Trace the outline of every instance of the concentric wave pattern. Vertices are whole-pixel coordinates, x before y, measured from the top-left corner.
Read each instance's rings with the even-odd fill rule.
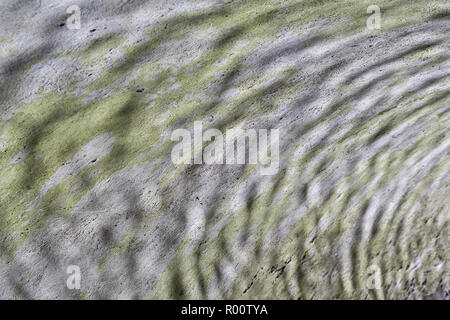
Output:
[[[450,136],[450,77],[448,1],[419,1],[406,5],[399,1],[378,1],[386,17],[379,32],[365,29],[367,2],[337,1],[266,1],[197,1],[194,6],[186,2],[115,1],[116,6],[84,4],[86,24],[74,40],[63,31],[48,31],[28,56],[24,53],[2,65],[2,141],[2,162],[0,234],[0,297],[39,298],[53,297],[104,298],[424,298],[449,299],[449,252]],[[177,128],[192,129],[194,121],[203,121],[204,129],[216,128],[224,132],[229,128],[280,129],[280,171],[274,176],[261,176],[256,165],[196,165],[174,166],[170,158],[170,134]],[[66,289],[66,266],[79,265],[82,272],[82,290],[73,291]],[[31,92],[22,92],[46,65],[59,72],[46,75],[46,82]],[[22,57],[33,58],[31,66],[24,71],[19,66]],[[59,25],[60,16],[50,16],[49,23]],[[118,23],[101,31],[110,20]]]

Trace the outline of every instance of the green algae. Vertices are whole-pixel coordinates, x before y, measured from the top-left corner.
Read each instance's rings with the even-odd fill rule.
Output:
[[[286,24],[301,35],[304,26],[315,20],[336,16],[344,19],[346,27],[341,33],[364,31],[368,2],[337,1],[325,4],[321,1],[288,2],[283,10],[279,10],[279,2],[234,1],[225,14],[208,11],[187,15],[149,31],[149,39],[141,45],[125,47],[123,37],[95,41],[86,51],[73,55],[82,59],[84,68],[95,62],[107,68],[109,64],[101,59],[111,48],[120,48],[126,61],[85,86],[86,94],[81,97],[47,94],[22,107],[17,115],[1,125],[9,149],[0,158],[2,179],[0,233],[8,236],[8,261],[12,258],[15,250],[49,218],[68,213],[82,197],[97,184],[121,169],[145,161],[153,161],[168,155],[171,143],[162,141],[161,135],[167,127],[175,125],[180,118],[187,117],[186,127],[196,119],[214,113],[217,125],[223,130],[254,117],[272,113],[295,93],[296,86],[261,103],[261,98],[272,90],[287,87],[294,71],[285,70],[262,76],[252,73],[236,87],[240,93],[228,101],[216,104],[205,103],[201,93],[214,91],[213,85],[221,75],[233,73],[237,64],[242,72],[249,71],[242,61],[262,43],[274,39]],[[247,225],[255,227],[252,236],[258,238],[258,246],[269,238],[279,218],[275,213],[287,212],[294,200],[297,174],[302,172],[302,183],[311,179],[330,160],[376,136],[380,137],[407,122],[412,123],[436,109],[431,96],[420,111],[402,114],[406,107],[389,110],[361,125],[349,126],[348,133],[335,142],[340,146],[330,153],[324,152],[322,146],[317,146],[295,161],[296,168],[282,180],[274,193],[269,187],[255,199],[251,210],[245,207],[232,213],[229,221],[216,239],[212,239],[199,262],[195,252],[185,260],[181,255],[188,241],[175,250],[177,254],[161,277],[156,287],[157,297],[172,298],[180,295],[176,288],[168,288],[166,284],[178,274],[187,274],[181,280],[182,296],[191,297],[201,276],[209,284],[213,279],[217,262],[227,258],[225,249],[238,242],[241,227]],[[357,170],[359,181],[343,180],[336,189],[364,190],[359,193],[351,193],[340,199],[336,192],[320,206],[314,204],[295,224],[284,242],[265,256],[246,264],[228,292],[222,292],[222,296],[237,297],[243,293],[242,286],[266,263],[284,261],[294,253],[317,251],[308,264],[318,269],[300,280],[301,297],[311,297],[317,282],[328,265],[321,265],[320,254],[324,256],[337,237],[354,228],[361,206],[351,207],[353,199],[369,199],[380,185],[366,188],[373,177],[366,169],[372,164],[364,163]],[[115,139],[113,151],[90,168],[84,168],[76,177],[66,177],[48,192],[36,207],[29,209],[39,190],[52,175],[83,146],[97,136],[110,131]],[[166,67],[161,61],[162,55],[149,55],[168,41],[179,41],[188,35],[192,27],[203,33],[211,27],[222,35],[212,49],[205,52],[197,59],[177,69]],[[420,1],[411,6],[397,6],[388,1],[382,1],[382,31],[425,19],[433,14],[433,9],[421,11],[424,2]],[[377,157],[376,168],[385,174],[379,181],[393,180],[408,152],[402,150],[385,159]],[[304,247],[300,245],[316,231],[318,220],[332,218],[334,214],[344,216],[342,222],[328,227],[315,242]],[[261,290],[251,290],[252,297],[289,297],[282,284],[259,284]],[[134,235],[140,228],[133,226],[100,263],[102,269],[112,254],[121,254],[130,248]],[[330,114],[312,127],[324,126],[357,107],[344,100],[338,105],[348,107]],[[161,180],[163,187],[170,187],[184,171],[185,167],[165,169]],[[431,140],[437,129],[409,148],[425,154],[438,142]],[[94,103],[85,104],[82,99],[103,89],[114,91],[110,96]],[[332,296],[339,295],[343,288],[351,292],[352,280],[346,276],[345,283],[332,283],[330,290]],[[437,53],[433,48],[406,57],[413,62]],[[30,151],[21,163],[10,164],[11,158],[23,149]],[[385,239],[375,238],[371,244],[373,257],[382,248]],[[94,170],[100,171],[74,192],[70,192],[81,178],[88,176]],[[287,267],[286,282],[293,282],[299,275],[295,267]],[[126,76],[132,79],[126,88],[116,89],[117,81]],[[419,189],[403,208],[402,215],[420,195]],[[357,265],[359,277],[371,258],[366,258]],[[247,46],[236,50],[235,44],[241,39],[251,39]],[[279,74],[283,75],[280,81],[269,87],[263,85]],[[387,224],[379,228],[378,237],[389,234]],[[333,168],[328,168],[321,177],[324,181],[333,175]],[[153,121],[167,110],[168,116],[159,123]],[[242,180],[251,176],[255,168],[247,168]],[[227,213],[229,203],[224,201],[218,206]],[[290,265],[300,264],[304,261],[297,255]],[[285,189],[290,191],[276,201],[272,200]],[[136,87],[145,87],[144,94],[134,93]],[[153,213],[152,218],[164,214],[164,210]],[[149,153],[144,159],[137,159],[144,151]],[[26,68],[43,61],[37,60],[29,63]],[[401,215],[397,215],[394,226],[398,226]],[[171,77],[179,86],[174,91]],[[409,102],[407,107],[420,100],[425,96]],[[230,50],[236,51],[230,59],[227,55]],[[150,97],[155,104],[147,109]],[[362,247],[357,253],[364,259]],[[310,163],[320,155],[320,162]],[[148,54],[151,60],[142,62]],[[443,99],[439,107],[446,107]],[[166,38],[166,27],[171,31]],[[223,59],[227,63],[217,65]],[[200,65],[197,71],[190,71]],[[244,182],[235,185],[240,188]]]

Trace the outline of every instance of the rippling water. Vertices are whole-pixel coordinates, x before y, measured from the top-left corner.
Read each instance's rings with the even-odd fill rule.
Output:
[[[373,299],[449,299],[450,100],[449,1],[232,1],[118,1],[76,1],[81,13],[81,29],[69,30],[66,11],[75,1],[6,1],[0,5],[0,122],[0,298],[242,298],[297,299],[350,298]],[[280,166],[277,175],[260,176],[259,165],[174,165],[170,156],[173,145],[170,133],[179,128],[193,130],[194,121],[202,121],[204,129],[216,128],[223,132],[231,128],[280,130]],[[72,291],[66,286],[68,265],[80,266],[82,288]],[[381,7],[381,29],[367,30],[369,4]]]

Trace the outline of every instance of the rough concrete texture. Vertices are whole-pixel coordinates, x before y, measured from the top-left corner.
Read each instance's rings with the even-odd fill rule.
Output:
[[[0,298],[116,299],[219,298],[320,299],[324,298],[399,299],[449,299],[450,94],[450,1],[353,0],[242,1],[238,0],[113,0],[109,1],[67,0],[2,0],[0,9]],[[259,165],[174,165],[170,156],[174,144],[169,137],[176,128],[193,129],[194,121],[202,121],[204,129],[216,128],[224,132],[230,128],[280,129],[280,167],[277,175],[259,175]],[[381,30],[367,30],[368,5],[381,7]],[[70,290],[66,285],[68,265],[80,266],[81,289]],[[77,4],[81,11],[81,29],[68,29],[66,8]]]

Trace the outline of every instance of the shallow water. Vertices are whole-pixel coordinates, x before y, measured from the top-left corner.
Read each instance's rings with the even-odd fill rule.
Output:
[[[0,122],[0,298],[216,298],[321,299],[325,298],[396,299],[449,299],[449,261],[450,117],[449,1],[441,1],[197,1],[109,1],[102,4],[79,0],[81,29],[70,29],[67,10],[74,1],[4,1],[0,8]],[[194,132],[194,121],[201,121],[204,130],[214,128],[225,134],[230,128],[279,130],[279,168],[274,175],[260,175],[260,164],[175,165],[171,158],[171,133],[181,128]],[[68,265],[80,266],[82,288],[72,291],[66,286]],[[368,6],[375,4],[381,8],[380,29],[368,30]]]

